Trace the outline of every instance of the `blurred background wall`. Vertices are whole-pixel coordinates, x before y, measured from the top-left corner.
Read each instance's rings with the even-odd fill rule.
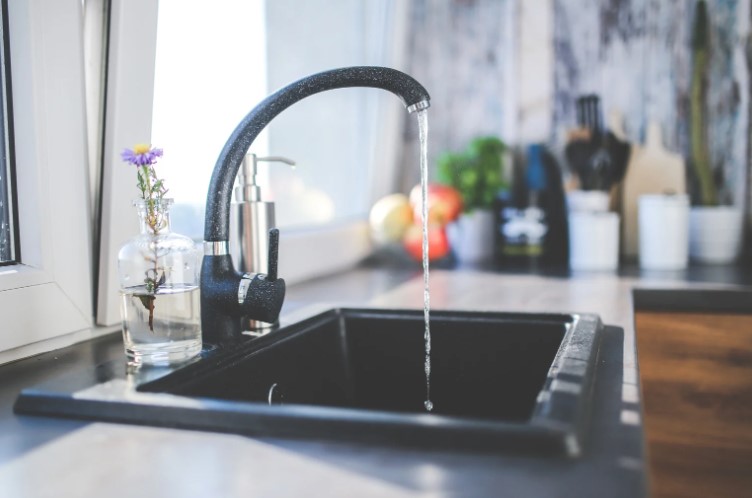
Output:
[[[689,98],[692,64],[691,42],[695,0],[415,0],[411,2],[408,71],[431,91],[433,104],[429,117],[429,159],[433,164],[441,151],[462,149],[472,137],[492,133],[515,147],[542,140],[555,150],[563,147],[567,129],[575,126],[575,98],[593,92],[601,97],[604,116],[620,113],[628,140],[642,144],[649,121],[660,123],[666,147],[689,158]],[[749,216],[750,144],[750,67],[752,63],[752,44],[750,37],[750,0],[708,0],[710,57],[708,67],[706,102],[710,158],[717,177],[722,178],[722,201],[745,207]],[[417,126],[405,126],[402,185],[404,190],[417,181]]]

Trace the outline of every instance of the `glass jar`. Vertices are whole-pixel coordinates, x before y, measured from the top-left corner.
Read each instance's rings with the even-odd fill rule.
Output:
[[[168,365],[185,361],[200,353],[202,346],[199,280],[200,276],[201,251],[191,238],[170,231],[169,211],[174,200],[166,199],[148,202],[140,199],[133,202],[138,211],[141,232],[121,247],[118,256],[118,270],[120,283],[121,313],[126,356],[130,362],[137,364]]]

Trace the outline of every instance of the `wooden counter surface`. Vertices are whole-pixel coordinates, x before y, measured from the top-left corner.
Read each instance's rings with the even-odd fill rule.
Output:
[[[716,314],[637,312],[636,325],[648,457],[653,496],[657,498],[680,497],[733,497],[752,496],[752,314]]]

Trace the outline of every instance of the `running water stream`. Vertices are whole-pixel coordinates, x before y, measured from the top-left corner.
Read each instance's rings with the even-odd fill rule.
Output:
[[[429,412],[433,410],[433,404],[431,400],[430,389],[431,367],[431,344],[430,321],[429,266],[428,227],[428,194],[427,139],[428,127],[427,110],[422,110],[417,113],[419,128],[420,150],[420,166],[422,201],[421,211],[422,225],[422,258],[424,289],[424,322],[425,360],[424,367],[426,379],[426,398],[424,402],[425,409]]]

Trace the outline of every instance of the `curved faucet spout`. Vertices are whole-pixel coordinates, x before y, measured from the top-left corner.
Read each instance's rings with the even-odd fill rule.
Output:
[[[285,281],[276,274],[278,232],[275,228],[269,232],[270,267],[267,274],[246,273],[242,274],[235,271],[228,249],[231,197],[234,181],[243,159],[254,140],[273,118],[293,104],[311,95],[333,89],[351,87],[373,87],[390,91],[402,99],[409,113],[429,107],[430,99],[426,89],[411,77],[394,69],[379,67],[351,67],[327,71],[306,77],[279,90],[262,101],[240,122],[221,151],[213,172],[207,197],[204,240],[205,254],[201,270],[201,309],[204,338],[209,342],[231,344],[241,333],[241,317],[268,322],[276,321],[284,301]]]
[[[359,66],[336,69],[315,74],[302,79],[283,88],[268,97],[259,104],[240,122],[221,151],[213,172],[207,197],[204,238],[205,242],[216,242],[227,241],[229,237],[229,214],[234,181],[244,156],[257,136],[269,123],[274,117],[293,104],[309,96],[328,90],[351,87],[368,87],[379,88],[392,92],[402,99],[409,112],[425,109],[430,106],[430,96],[423,86],[411,77],[395,69],[380,67]]]

